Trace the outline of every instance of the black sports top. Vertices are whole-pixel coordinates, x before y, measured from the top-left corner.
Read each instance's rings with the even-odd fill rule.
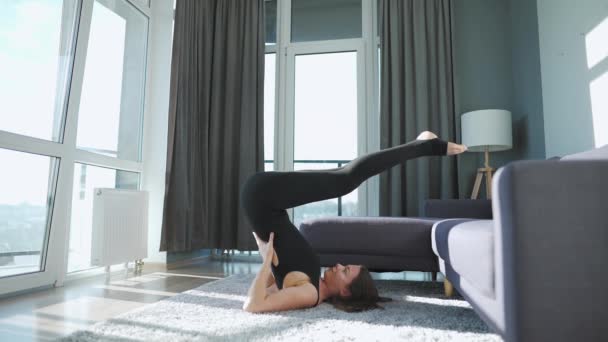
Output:
[[[319,258],[310,245],[295,227],[292,229],[283,229],[275,233],[274,242],[274,248],[278,258],[279,263],[276,267],[271,262],[271,268],[278,288],[282,289],[285,276],[290,272],[295,271],[299,271],[308,275],[312,284],[317,289],[317,301],[314,306],[318,305],[319,297],[320,263]]]

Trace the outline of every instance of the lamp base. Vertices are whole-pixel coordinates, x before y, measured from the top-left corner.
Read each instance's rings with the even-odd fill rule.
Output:
[[[478,197],[481,184],[484,174],[486,177],[486,198],[491,199],[492,174],[496,169],[489,167],[485,167],[477,169],[477,174],[471,196],[471,199],[477,199]]]

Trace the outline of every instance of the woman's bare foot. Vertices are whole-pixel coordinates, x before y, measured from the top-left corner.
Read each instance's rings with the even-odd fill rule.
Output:
[[[468,148],[467,147],[466,145],[453,143],[452,142],[448,142],[447,155],[455,155],[460,154],[466,152]]]
[[[464,145],[458,144],[452,142],[448,142],[447,153],[447,155],[454,155],[462,153],[466,151],[468,146]],[[423,131],[417,138],[417,140],[428,140],[437,138],[439,137],[435,134],[429,131]]]

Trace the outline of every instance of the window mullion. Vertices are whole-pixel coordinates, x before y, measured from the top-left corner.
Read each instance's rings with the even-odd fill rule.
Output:
[[[64,157],[67,153],[66,148],[61,143],[53,142],[46,140],[4,131],[0,130],[0,148],[2,148],[24,152],[60,158]]]
[[[60,160],[60,164],[57,188],[49,245],[54,247],[49,250],[48,264],[57,268],[51,272],[57,277],[55,283],[58,287],[63,284],[67,269],[69,241],[69,230],[71,218],[71,205],[73,185],[74,165],[76,150],[76,144],[78,121],[78,113],[83,81],[94,0],[83,0],[77,34],[76,48],[71,80],[65,124],[63,143],[65,153]]]
[[[73,160],[73,153],[76,149],[76,145],[78,122],[78,113],[84,77],[89,36],[92,18],[94,0],[83,0],[77,38],[75,57],[69,96],[63,142],[72,152],[72,162]]]
[[[136,8],[148,17],[152,16],[151,15],[151,9],[149,5],[149,0],[127,0],[130,4]],[[170,1],[168,0],[159,0],[162,1]]]
[[[319,41],[313,41],[290,43],[289,48],[290,50],[294,50],[296,54],[317,53],[329,53],[338,52],[353,51],[357,49],[360,45],[363,39],[359,38],[350,38],[348,39],[342,39]]]
[[[143,163],[129,160],[121,159],[104,155],[97,153],[79,149],[77,149],[74,154],[73,163],[80,163],[97,166],[126,171],[141,173],[143,170]]]
[[[276,75],[275,82],[276,86],[275,95],[275,104],[274,153],[275,157],[274,170],[289,170],[293,168],[293,127],[289,128],[289,118],[286,97],[289,92],[287,87],[294,87],[288,84],[287,55],[287,49],[289,45],[291,33],[291,0],[277,0],[277,19],[278,23],[276,45]],[[293,209],[289,209],[288,213],[290,217],[293,217]]]
[[[367,101],[365,109],[365,115],[362,116],[361,122],[366,128],[362,138],[364,144],[360,146],[360,154],[368,153],[379,150],[379,117],[378,98],[379,94],[378,83],[378,46],[379,41],[377,27],[377,0],[371,0],[362,2],[362,32],[364,51],[363,56],[365,64],[365,97]],[[362,185],[361,200],[359,203],[359,208],[361,215],[377,216],[379,212],[379,177],[373,177]]]
[[[288,153],[286,145],[290,135],[287,131],[286,122],[286,102],[285,104],[287,81],[287,49],[290,38],[290,26],[291,0],[278,0],[277,7],[278,28],[277,31],[276,79],[275,125],[275,170],[287,170],[289,166],[286,153]]]

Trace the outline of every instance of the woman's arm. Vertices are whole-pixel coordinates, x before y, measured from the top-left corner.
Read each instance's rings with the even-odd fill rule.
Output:
[[[266,287],[268,288],[273,286],[276,287],[276,282],[273,274],[271,271],[267,279],[266,283]]]
[[[248,297],[244,304],[243,309],[250,312],[252,308],[257,306],[266,299],[267,295],[266,290],[269,276],[272,276],[270,268],[270,264],[268,257],[263,263],[252,284],[249,289],[248,293]]]
[[[249,312],[262,312],[288,310],[293,309],[309,307],[316,304],[317,292],[316,288],[310,283],[295,287],[285,288],[272,293],[267,293],[267,280],[272,276],[270,266],[272,259],[272,254],[274,253],[273,244],[274,233],[271,233],[268,243],[259,250],[266,256],[262,265],[248,292],[248,297],[243,305],[243,309]]]
[[[266,294],[267,296],[272,294],[278,292],[279,290],[276,284],[272,284],[266,288]]]
[[[258,237],[256,233],[254,232],[253,232],[260,254],[264,262],[268,257],[267,255],[270,255],[270,251],[267,248],[268,243],[266,243]],[[278,266],[278,256],[277,258],[276,252],[273,247],[271,247],[272,251],[272,262],[275,267]],[[274,236],[274,233],[270,233]]]
[[[270,272],[270,262],[264,262],[249,290],[248,297],[243,306],[243,310],[254,313],[269,312],[306,308],[310,307],[316,304],[317,296],[316,288],[312,284],[308,283],[298,286],[284,288],[273,293],[267,293],[264,280]]]
[[[261,256],[264,263],[268,259],[267,254],[270,254],[270,250],[268,250],[268,243],[260,239],[254,231],[253,233],[260,252],[260,256]],[[274,277],[273,272],[268,272],[266,283],[266,289],[268,294],[278,291]],[[278,258],[276,257],[276,253],[272,247],[272,251],[273,256],[272,258],[272,262],[275,267],[278,265]],[[271,235],[274,236],[274,234]]]

